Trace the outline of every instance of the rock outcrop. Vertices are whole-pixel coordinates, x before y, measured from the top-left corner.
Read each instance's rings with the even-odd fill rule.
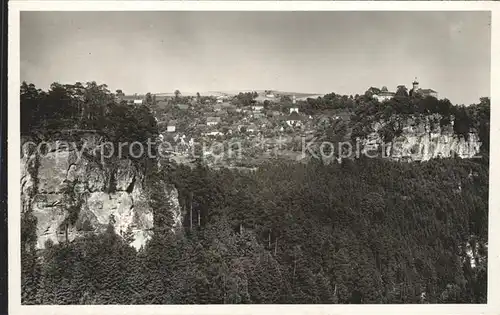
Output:
[[[370,154],[370,152],[381,151],[385,157],[397,160],[416,161],[424,161],[436,158],[447,158],[456,156],[462,158],[472,158],[480,153],[481,143],[477,133],[471,131],[465,136],[455,134],[453,130],[453,120],[450,125],[441,126],[439,122],[440,118],[437,114],[433,116],[426,116],[418,122],[413,118],[401,122],[402,126],[402,132],[390,141],[385,142],[381,136],[381,130],[386,123],[377,123],[373,125],[373,131],[366,139],[362,139],[363,154]]]
[[[143,246],[153,233],[153,211],[149,205],[148,188],[144,186],[144,171],[129,159],[117,159],[112,164],[102,163],[92,153],[92,147],[87,147],[83,155],[79,149],[68,147],[58,149],[54,142],[48,146],[56,149],[42,154],[35,149],[30,152],[25,151],[21,160],[22,212],[30,211],[37,218],[37,247],[43,249],[47,240],[57,243],[66,240],[70,241],[87,233],[102,233],[111,223],[116,233],[120,235],[136,248]],[[181,212],[175,188],[165,186],[165,197],[172,206],[171,210],[177,225],[181,225],[180,218]]]

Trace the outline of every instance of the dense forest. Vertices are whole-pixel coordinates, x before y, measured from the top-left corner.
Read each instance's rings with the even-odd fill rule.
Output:
[[[117,93],[112,93],[104,83],[100,85],[95,82],[68,84],[53,83],[47,92],[39,89],[34,85],[23,82],[21,86],[21,135],[27,139],[38,142],[43,141],[60,140],[73,141],[78,140],[84,131],[91,131],[100,135],[103,142],[117,143],[131,143],[135,141],[146,143],[148,139],[154,139],[159,134],[155,118],[152,114],[149,106],[152,100],[140,106],[130,106],[125,102],[119,100]],[[122,151],[127,152],[126,148]]]
[[[163,182],[172,184],[177,188],[184,215],[183,229],[175,232],[170,229],[172,222],[170,205],[160,197],[155,199],[154,215],[155,225],[153,238],[138,252],[110,226],[105,233],[58,244],[47,243],[45,250],[36,250],[36,218],[22,215],[22,304],[148,304],[315,303],[485,303],[487,294],[487,247],[489,158],[475,159],[438,159],[420,163],[400,163],[379,159],[362,158],[329,165],[314,160],[310,163],[278,162],[264,165],[255,172],[241,172],[227,169],[213,170],[200,164],[193,168],[173,163],[162,168],[149,168],[145,179],[151,187]],[[48,93],[23,83],[21,98],[23,133],[32,137],[51,136],[62,126],[97,129],[114,141],[122,137],[147,137],[156,133],[154,119],[146,107],[127,107],[116,102],[106,87],[90,83],[80,88],[53,85]],[[466,109],[469,118],[476,112],[483,127],[489,115],[489,104],[482,103]],[[370,104],[352,108],[359,116],[374,117],[368,111]],[[51,105],[66,102],[68,109],[49,110]],[[79,92],[78,97],[67,96]]]

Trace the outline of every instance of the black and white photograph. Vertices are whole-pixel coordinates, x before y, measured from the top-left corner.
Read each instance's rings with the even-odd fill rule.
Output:
[[[259,10],[121,10],[118,3],[110,10],[20,10],[18,20],[18,82],[9,82],[19,94],[10,94],[9,113],[17,139],[8,143],[18,160],[8,159],[17,176],[8,176],[18,195],[9,196],[9,233],[16,233],[18,274],[16,295],[21,306],[118,305],[256,305],[447,304],[492,304],[488,256],[491,237],[490,148],[492,71],[492,9],[450,10]]]

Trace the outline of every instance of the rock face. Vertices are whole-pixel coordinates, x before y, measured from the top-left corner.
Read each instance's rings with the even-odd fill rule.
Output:
[[[436,158],[445,158],[457,156],[461,158],[471,158],[477,155],[480,151],[481,143],[478,136],[475,132],[471,132],[465,137],[457,135],[453,131],[453,124],[441,127],[439,123],[440,116],[428,116],[424,119],[418,122],[413,119],[408,119],[403,122],[402,133],[398,136],[394,137],[391,142],[384,142],[380,135],[380,131],[384,125],[383,123],[376,123],[373,127],[374,132],[368,135],[366,139],[361,140],[364,155],[381,149],[385,156],[395,160],[418,161],[424,161]]]
[[[32,153],[24,152],[21,162],[21,184],[22,188],[21,203],[23,212],[30,211],[37,219],[37,247],[43,249],[47,240],[57,243],[66,240],[70,241],[87,233],[102,233],[111,222],[115,232],[123,237],[133,246],[138,249],[151,237],[153,225],[153,212],[149,204],[148,188],[143,186],[144,173],[131,160],[125,159],[116,160],[111,166],[88,154],[83,154],[73,147],[58,148],[43,154],[34,149]],[[165,198],[169,199],[176,224],[180,225],[180,209],[175,188],[165,186]]]

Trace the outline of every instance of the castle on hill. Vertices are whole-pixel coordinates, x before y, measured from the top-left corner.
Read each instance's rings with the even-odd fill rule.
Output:
[[[412,89],[408,93],[410,97],[416,96],[418,95],[422,97],[426,97],[430,96],[438,99],[438,92],[432,89],[423,89],[419,87],[419,83],[416,78],[412,83]],[[373,97],[374,98],[381,102],[391,99],[396,95],[396,92],[392,92],[388,91],[387,87],[384,86],[380,89],[371,87],[368,91],[372,93]],[[396,88],[406,90],[406,87],[403,85],[401,85]]]

